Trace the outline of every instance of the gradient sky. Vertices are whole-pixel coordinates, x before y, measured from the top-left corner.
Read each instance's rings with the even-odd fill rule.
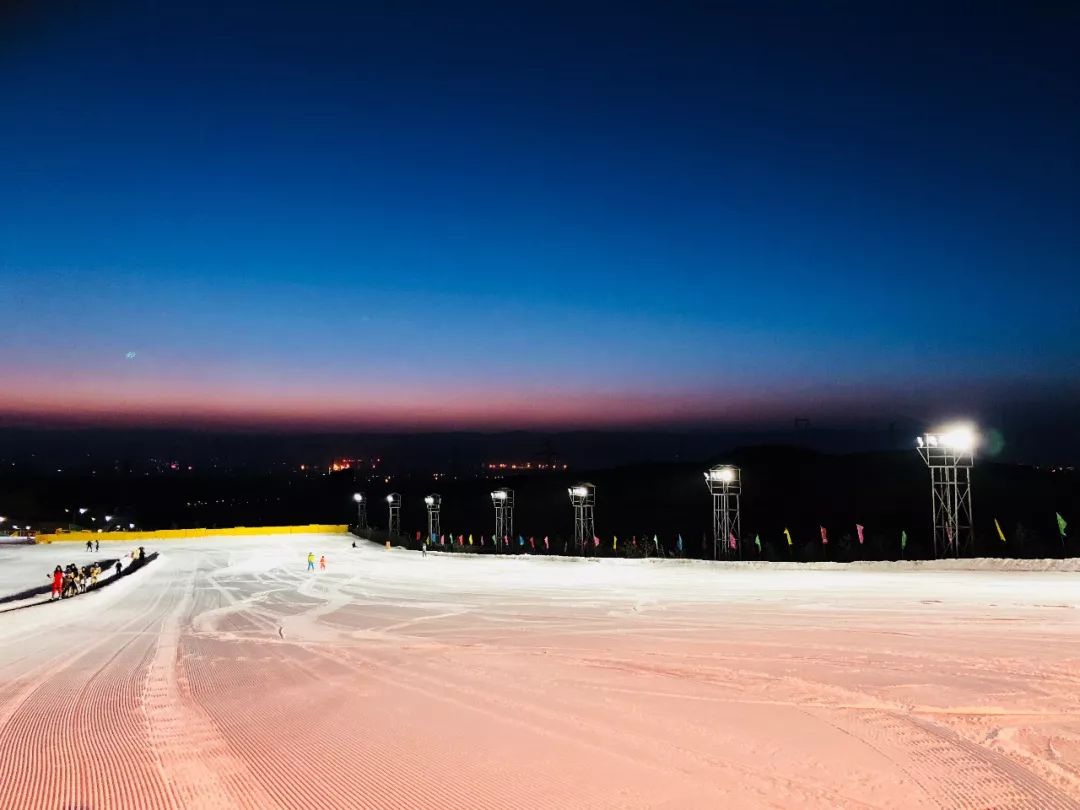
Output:
[[[1080,66],[1080,5],[1064,3],[998,4],[761,3],[533,4],[185,3],[23,4],[0,23],[0,413],[7,418],[81,418],[93,421],[449,428],[696,423],[765,424],[801,415],[847,421],[1013,411],[1080,402]]]

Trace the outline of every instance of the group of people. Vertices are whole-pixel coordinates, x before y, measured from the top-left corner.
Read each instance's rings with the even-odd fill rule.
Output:
[[[314,571],[316,558],[313,552],[309,552],[307,556],[307,571]],[[325,554],[318,559],[319,566],[319,570],[326,570],[326,561]]]
[[[70,563],[64,569],[58,564],[50,575],[52,583],[50,600],[61,599],[84,593],[89,589],[97,586],[99,579],[102,574],[102,567],[97,561],[88,565],[80,566]],[[130,558],[132,564],[145,559],[146,555],[144,547],[140,546],[124,557]],[[119,576],[124,568],[119,558],[115,563],[115,575]],[[87,551],[96,550],[100,543],[87,541]]]
[[[57,565],[51,575],[52,581],[51,600],[71,597],[83,593],[88,589],[97,585],[102,572],[101,566],[97,563],[80,567],[71,563],[64,569]],[[116,566],[118,575],[121,567],[118,560]]]

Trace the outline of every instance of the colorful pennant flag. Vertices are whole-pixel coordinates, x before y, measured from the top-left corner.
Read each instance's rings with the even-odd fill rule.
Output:
[[[471,547],[473,544],[473,537],[471,533],[469,536],[468,534],[468,543]]]
[[[600,544],[600,540],[599,537],[594,535],[593,539],[594,543],[594,548],[599,548]]]
[[[440,535],[440,545],[445,545],[445,535]]]
[[[856,524],[857,535],[859,544],[864,544],[864,526],[860,524]]]
[[[1063,517],[1060,513],[1055,513],[1058,527],[1060,535],[1063,539],[1066,537],[1066,531],[1067,523]]]
[[[525,543],[524,537],[520,535],[519,536],[519,547],[523,547]]]
[[[729,545],[731,550],[737,550],[737,540],[733,532],[729,532]]]
[[[658,556],[659,556],[659,542],[658,537],[655,533],[653,538],[654,544],[655,549]]]
[[[545,550],[550,550],[549,540],[548,536],[545,536],[543,540],[544,544]]]
[[[759,554],[763,553],[762,552],[762,548],[760,536],[759,534],[755,534],[755,545]]]
[[[416,533],[416,540],[419,542],[421,539],[421,533],[422,532],[418,531]]]
[[[612,547],[613,551],[616,550],[617,546],[617,536],[614,536],[613,541],[613,545]]]
[[[828,545],[828,540],[825,526],[820,526],[820,532],[823,545]]]
[[[997,519],[998,518],[994,518],[994,523],[996,531],[1000,539],[1003,543],[1007,542],[1006,538],[1000,525]]]
[[[680,533],[677,538],[677,551],[681,554],[683,550],[683,540]]]
[[[793,544],[793,540],[788,528],[783,529],[783,534],[786,536],[787,544],[790,548]]]
[[[901,535],[901,549],[902,553],[906,548],[907,542],[907,537],[906,530],[902,530]]]

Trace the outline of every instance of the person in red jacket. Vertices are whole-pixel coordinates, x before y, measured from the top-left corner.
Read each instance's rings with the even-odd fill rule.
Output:
[[[63,572],[60,566],[58,564],[52,574],[52,587],[50,599],[61,598],[63,591]]]

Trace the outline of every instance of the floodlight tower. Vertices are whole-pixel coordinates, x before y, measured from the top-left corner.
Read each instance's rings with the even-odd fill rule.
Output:
[[[595,503],[595,485],[582,482],[568,489],[569,496],[574,509],[574,535],[575,547],[578,553],[584,555],[588,544],[595,535],[594,507]]]
[[[392,493],[386,496],[389,511],[388,532],[391,536],[396,536],[400,535],[400,519],[401,497],[399,493]]]
[[[741,537],[740,497],[741,491],[741,468],[729,465],[716,465],[704,473],[705,480],[713,498],[713,514],[714,560],[723,551],[724,555],[738,553],[738,548],[730,549],[730,539],[733,535],[737,539]]]
[[[366,513],[366,507],[367,503],[364,493],[357,492],[353,494],[353,499],[357,506],[357,522],[359,531],[368,529]]]
[[[438,537],[440,533],[440,519],[441,495],[437,494],[430,494],[423,499],[426,506],[428,515],[428,539]]]
[[[502,543],[504,537],[513,536],[514,490],[507,488],[501,488],[492,492],[491,496],[495,512],[495,531],[496,543]]]
[[[977,436],[973,428],[967,425],[954,425],[937,432],[924,434],[916,439],[919,454],[930,469],[931,481],[934,556],[960,556],[961,551],[968,552],[973,544],[973,517],[970,475]]]

